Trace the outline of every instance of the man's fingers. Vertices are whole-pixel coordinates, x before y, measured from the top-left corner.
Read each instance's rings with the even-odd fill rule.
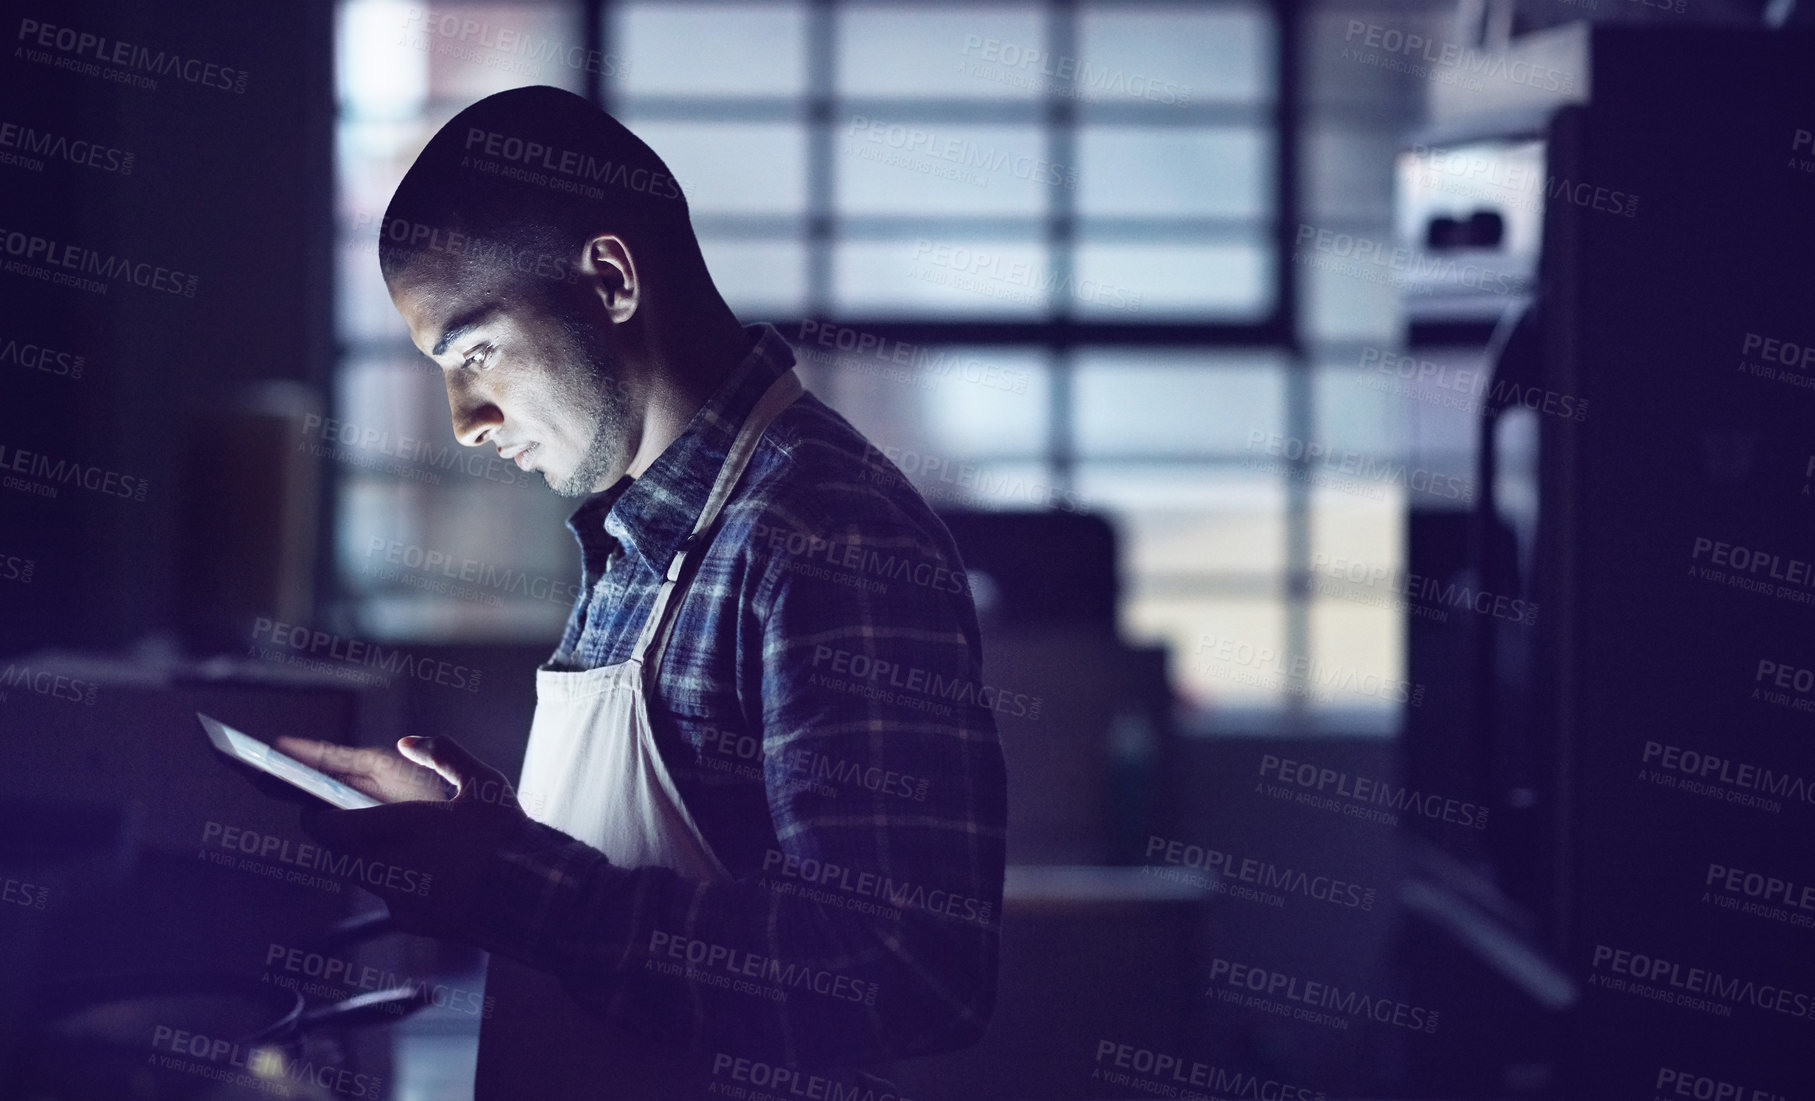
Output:
[[[345,774],[369,773],[375,771],[375,764],[383,758],[372,750],[344,746],[317,740],[280,735],[273,743],[273,748],[307,765],[325,772]]]
[[[452,739],[441,737],[406,737],[398,741],[399,751],[407,758],[433,770],[449,782],[462,789],[495,773],[490,767],[477,759]]]

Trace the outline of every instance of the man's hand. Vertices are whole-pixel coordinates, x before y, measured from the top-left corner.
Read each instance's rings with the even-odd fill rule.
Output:
[[[303,814],[303,828],[332,851],[365,857],[365,871],[355,881],[387,902],[398,925],[408,931],[469,940],[471,919],[485,910],[479,889],[488,862],[529,823],[504,775],[477,760],[450,738],[408,737],[398,741],[398,750],[424,773],[454,786],[452,797],[443,794],[358,810],[312,808]],[[396,764],[373,763],[360,754],[387,756],[376,750],[342,750],[354,756],[327,755],[316,759],[341,763],[346,776],[379,776],[393,781],[407,774]],[[386,791],[410,790],[393,784]]]
[[[272,742],[275,749],[327,774],[384,803],[427,800],[440,801],[452,798],[442,772],[414,762],[410,758],[372,748],[355,748],[310,739],[282,736]],[[401,751],[405,742],[425,740],[405,738],[398,744]]]

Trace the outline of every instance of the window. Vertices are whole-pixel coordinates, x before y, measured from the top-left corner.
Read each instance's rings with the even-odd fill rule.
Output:
[[[372,236],[391,191],[429,134],[471,99],[523,83],[551,83],[593,96],[650,143],[683,183],[714,280],[741,317],[774,322],[799,350],[806,383],[879,443],[977,471],[966,488],[922,481],[933,503],[1039,507],[1058,494],[1113,515],[1124,533],[1124,633],[1171,646],[1175,680],[1207,707],[1299,719],[1325,712],[1388,714],[1392,701],[1357,691],[1308,691],[1304,670],[1346,665],[1378,677],[1399,677],[1398,620],[1387,610],[1314,593],[1313,556],[1342,550],[1397,567],[1399,496],[1319,483],[1291,441],[1379,429],[1392,411],[1357,403],[1340,319],[1379,304],[1365,289],[1308,278],[1289,258],[1298,202],[1298,118],[1282,88],[1292,29],[1264,2],[1087,3],[655,2],[415,5],[387,0],[342,0],[339,153],[341,234],[339,571],[348,615],[377,637],[552,639],[567,606],[533,591],[564,591],[578,568],[560,522],[573,505],[452,443],[437,371],[411,347],[377,276]],[[867,338],[911,346],[910,365],[857,351]],[[1366,447],[1392,450],[1375,430]]]

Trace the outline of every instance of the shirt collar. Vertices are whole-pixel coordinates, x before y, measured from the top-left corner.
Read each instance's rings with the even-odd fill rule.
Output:
[[[753,342],[750,349],[683,430],[639,478],[626,477],[583,502],[566,522],[587,553],[601,534],[636,549],[652,570],[663,573],[696,524],[739,428],[769,385],[795,363],[791,347],[772,325],[758,323],[743,329]]]

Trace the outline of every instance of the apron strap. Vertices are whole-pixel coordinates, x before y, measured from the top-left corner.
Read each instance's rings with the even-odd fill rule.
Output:
[[[765,430],[777,415],[805,392],[795,369],[789,368],[770,385],[746,418],[732,444],[692,531],[673,556],[629,661],[641,662],[659,635],[665,636],[668,613],[684,564],[704,533],[713,525],[736,486]]]

